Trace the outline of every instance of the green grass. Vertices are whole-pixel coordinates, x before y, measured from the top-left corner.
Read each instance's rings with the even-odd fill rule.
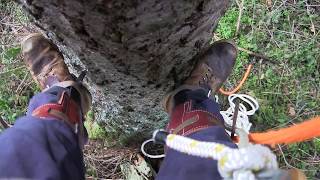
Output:
[[[256,61],[253,71],[240,92],[251,95],[259,100],[260,110],[250,119],[254,125],[253,131],[261,131],[273,128],[288,126],[320,114],[320,73],[320,13],[311,7],[307,9],[303,1],[297,1],[295,5],[291,0],[284,3],[275,0],[270,8],[266,6],[265,1],[251,0],[245,0],[239,33],[235,37],[236,26],[239,10],[234,2],[219,23],[216,33],[220,38],[233,39],[237,42],[238,46],[263,55],[277,62],[276,64],[263,61],[248,54],[240,51],[235,69],[225,86],[229,88],[236,84],[241,78],[249,62]],[[28,31],[23,26],[29,26],[29,21],[20,8],[10,1],[0,0],[0,17],[5,23],[0,25],[0,116],[10,123],[14,123],[15,119],[25,113],[29,99],[39,90],[33,81],[21,58],[19,44],[19,39]],[[305,171],[310,178],[314,180],[314,175],[320,167],[319,161],[320,143],[319,138],[310,141],[282,147],[283,155],[279,150],[277,152],[281,167],[287,168],[294,167],[300,168]],[[93,114],[89,113],[86,123],[90,139],[105,139],[106,131],[93,121]],[[289,109],[294,109],[294,114],[289,113]]]
[[[263,55],[277,62],[276,64],[263,61],[244,52],[240,51],[235,69],[226,86],[230,88],[240,80],[248,63],[254,61],[254,69],[240,92],[248,94],[258,99],[260,105],[260,109],[251,120],[254,125],[253,131],[261,131],[273,128],[288,126],[320,114],[320,96],[319,92],[320,84],[320,32],[320,13],[310,7],[307,11],[304,1],[297,1],[296,4],[288,2],[282,4],[282,1],[274,1],[273,7],[267,7],[265,1],[249,0],[244,2],[244,8],[238,35],[235,35],[239,9],[235,2],[221,19],[217,28],[216,33],[218,37],[228,39],[234,39],[238,46]],[[283,148],[285,158],[288,164],[286,164],[281,153],[279,155],[279,160],[282,166],[287,167],[293,166],[305,170],[308,176],[313,178],[316,170],[320,169],[319,157],[316,152],[319,152],[320,141],[316,139],[308,142],[291,145]],[[289,108],[294,109],[294,113],[289,114]]]
[[[85,126],[88,132],[89,138],[90,139],[106,139],[107,135],[106,130],[102,127],[95,121],[94,120],[94,116],[92,111],[89,111],[87,115],[86,120],[84,123]]]
[[[33,82],[29,72],[22,62],[20,52],[21,50],[19,44],[19,34],[24,34],[24,28],[22,28],[28,24],[28,19],[20,8],[12,2],[8,1],[0,0],[0,19],[2,20],[0,26],[0,83],[0,117],[12,125],[16,119],[21,116],[26,112],[26,108],[29,100],[38,89]],[[1,132],[1,126],[0,129]]]
[[[25,35],[29,33],[29,29],[25,29],[24,26],[30,27],[30,21],[21,8],[11,1],[0,0],[0,19],[3,19],[4,24],[0,24],[0,83],[0,117],[10,124],[13,124],[17,118],[22,116],[26,113],[29,100],[36,93],[40,91],[39,87],[34,82],[29,71],[24,64],[22,59],[20,46],[19,42]],[[103,139],[107,136],[105,130],[93,120],[93,113],[89,111],[85,125],[87,128],[90,139]],[[0,126],[0,132],[4,129]],[[18,31],[15,29],[21,29]]]

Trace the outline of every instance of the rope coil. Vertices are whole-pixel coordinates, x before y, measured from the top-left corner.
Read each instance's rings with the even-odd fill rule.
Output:
[[[236,128],[238,129],[242,129],[247,133],[249,133],[252,123],[250,123],[248,115],[249,116],[254,115],[255,112],[259,109],[259,105],[257,101],[252,97],[248,95],[244,94],[233,94],[228,97],[229,106],[231,106],[225,111],[220,111],[221,115],[222,115],[226,125],[227,126],[231,127],[233,122],[233,117],[235,109],[235,100],[240,99],[242,103],[239,103],[239,111],[237,117]],[[250,107],[249,109],[246,107]]]

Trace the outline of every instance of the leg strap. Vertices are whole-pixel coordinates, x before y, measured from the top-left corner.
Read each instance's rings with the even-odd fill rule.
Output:
[[[62,120],[66,122],[73,127],[77,124],[79,124],[82,119],[81,108],[77,105],[75,101],[71,99],[66,91],[63,91],[59,100],[57,103],[52,103],[44,104],[38,107],[32,112],[32,116],[42,119],[54,118],[57,119]]]
[[[168,132],[180,135],[185,136],[189,135],[202,129],[217,125],[224,126],[222,122],[220,121],[218,117],[207,111],[199,109],[193,110],[192,109],[192,102],[191,100],[177,106],[173,111],[171,115],[171,119],[167,127]]]

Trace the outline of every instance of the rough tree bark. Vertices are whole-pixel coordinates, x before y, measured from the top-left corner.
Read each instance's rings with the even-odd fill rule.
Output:
[[[83,1],[79,0],[20,0],[19,2],[34,19],[36,24],[47,33],[51,38],[55,39],[60,46],[72,68],[78,71],[84,68],[88,70],[88,78],[95,101],[94,107],[95,117],[99,122],[104,122],[107,131],[129,134],[133,132],[143,132],[152,130],[156,127],[163,126],[167,119],[165,114],[161,109],[160,102],[163,95],[183,79],[191,70],[197,55],[203,51],[209,44],[213,31],[217,24],[219,18],[227,8],[228,0],[100,0]]]

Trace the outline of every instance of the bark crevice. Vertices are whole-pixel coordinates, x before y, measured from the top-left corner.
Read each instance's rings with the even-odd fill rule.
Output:
[[[88,81],[91,86],[95,102],[93,107],[98,121],[103,122],[108,131],[126,133],[150,131],[157,127],[164,125],[167,120],[167,115],[161,110],[160,102],[165,93],[189,74],[195,61],[196,56],[209,46],[213,31],[217,24],[218,20],[227,8],[228,1],[216,0],[175,0],[133,0],[129,1],[119,0],[95,0],[91,1],[69,0],[36,0],[22,1],[18,0],[34,19],[37,24],[59,45],[74,72],[84,68],[88,69]]]

